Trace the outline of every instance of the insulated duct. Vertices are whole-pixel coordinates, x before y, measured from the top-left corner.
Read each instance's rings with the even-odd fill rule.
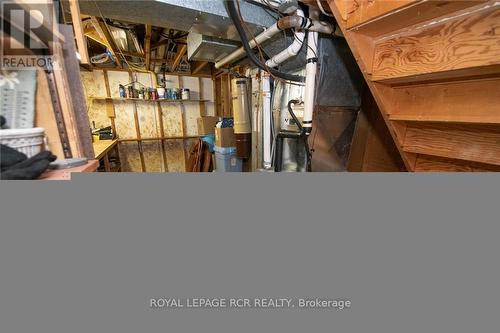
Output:
[[[250,115],[250,108],[249,79],[245,78],[236,78],[232,80],[232,100],[234,123],[234,128],[236,143],[237,157],[246,159],[250,157],[251,153],[251,137],[252,133]]]

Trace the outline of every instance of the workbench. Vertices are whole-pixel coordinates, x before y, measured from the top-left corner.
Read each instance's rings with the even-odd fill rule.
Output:
[[[118,144],[118,140],[98,140],[93,143],[95,158],[97,160],[102,164],[101,170],[105,172],[119,172],[121,169],[119,159]],[[114,157],[115,166],[112,166],[110,154],[114,154],[113,159]]]
[[[74,173],[91,173],[96,171],[100,163],[96,160],[88,160],[87,164],[77,167],[65,169],[55,170],[48,170],[42,174],[39,180],[71,180],[71,175]]]

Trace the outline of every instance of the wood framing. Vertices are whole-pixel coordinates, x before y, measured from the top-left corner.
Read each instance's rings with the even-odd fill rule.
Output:
[[[145,37],[145,62],[146,70],[150,70],[151,58],[151,42],[152,26],[150,25],[146,25],[145,28],[146,32]]]
[[[70,9],[71,13],[73,27],[78,50],[81,60],[81,64],[90,65],[90,61],[88,53],[87,44],[86,38],[84,33],[82,24],[79,4],[79,0],[69,0]]]
[[[182,59],[182,57],[186,54],[187,50],[187,45],[180,45],[172,65],[172,69],[171,67],[172,72],[175,72]]]

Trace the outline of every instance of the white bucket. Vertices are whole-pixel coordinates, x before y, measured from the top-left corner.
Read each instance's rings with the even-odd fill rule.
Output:
[[[45,132],[43,128],[31,128],[29,129],[10,129],[0,130],[0,144],[6,145],[23,153],[29,158],[37,154],[43,150],[44,146],[44,142]]]

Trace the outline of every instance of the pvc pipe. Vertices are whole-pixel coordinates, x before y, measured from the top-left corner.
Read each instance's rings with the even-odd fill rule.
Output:
[[[309,31],[308,34],[308,46],[307,55],[306,76],[305,89],[304,108],[303,127],[309,135],[312,129],[312,124],[315,99],[315,93],[316,79],[318,58],[318,32],[313,32]]]
[[[297,15],[285,17],[248,42],[251,48],[255,48],[257,44],[260,44],[268,40],[281,31],[292,28],[318,32],[331,35],[335,33],[334,25],[316,20],[312,20],[305,18],[302,10],[298,9],[297,11]],[[265,65],[272,68],[293,56],[298,54],[305,38],[305,33],[299,31],[296,38],[290,47],[290,50],[287,49],[274,57],[279,61],[269,61]],[[245,49],[241,47],[221,60],[215,63],[215,68],[219,69],[226,64],[231,63],[242,58],[245,54]],[[301,44],[297,39],[302,40]]]
[[[280,32],[277,22],[270,27],[250,41],[249,42],[250,47],[253,48],[258,44],[260,44],[267,40],[271,38],[275,35]],[[239,59],[245,55],[245,48],[241,47],[221,60],[215,63],[215,68],[218,69],[225,65],[225,64],[233,62]]]
[[[263,72],[262,81],[263,110],[263,123],[262,127],[263,137],[263,169],[270,169],[272,166],[272,148],[273,144],[272,131],[272,122],[271,99],[271,90],[270,77],[268,73]]]
[[[266,62],[266,66],[272,68],[276,67],[288,59],[292,57],[297,55],[300,51],[303,45],[305,37],[305,31],[299,31],[294,33],[295,37],[293,43],[289,47],[273,57]],[[305,22],[304,14],[302,10],[298,9],[297,12],[297,16],[301,18],[302,24],[306,23]]]

